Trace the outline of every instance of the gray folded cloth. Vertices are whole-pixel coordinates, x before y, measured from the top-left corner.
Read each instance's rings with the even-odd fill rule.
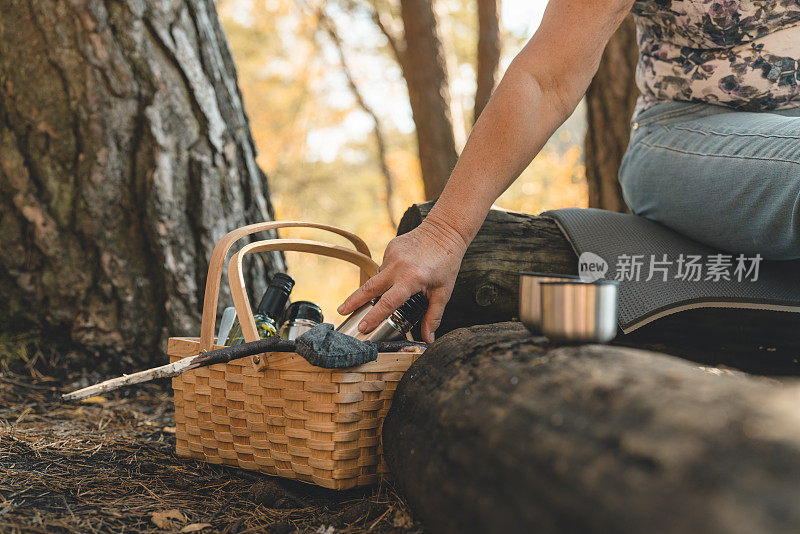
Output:
[[[314,366],[332,369],[345,368],[360,365],[377,359],[378,352],[375,343],[368,341],[361,341],[333,329],[333,324],[323,323],[304,333],[296,339],[296,352]]]

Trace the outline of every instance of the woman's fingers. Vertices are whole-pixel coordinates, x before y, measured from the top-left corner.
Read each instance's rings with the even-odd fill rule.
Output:
[[[380,299],[358,325],[358,330],[363,333],[371,332],[375,327],[388,317],[404,303],[414,292],[406,287],[395,284],[392,288],[385,292]]]
[[[409,233],[395,238],[387,245],[380,272],[352,294],[338,309],[340,314],[347,315],[374,298],[380,298],[358,325],[359,332],[368,333],[395,311],[416,292],[424,291],[430,302],[422,327],[424,340],[432,342],[436,328],[440,324],[445,305],[449,299],[465,247],[459,247],[448,237],[421,225]]]
[[[391,285],[392,281],[389,271],[381,271],[369,279],[359,288],[354,292],[341,304],[337,310],[340,315],[348,315],[372,299],[378,297],[386,291]]]
[[[435,338],[435,332],[439,327],[445,307],[449,298],[448,291],[441,289],[437,289],[430,294],[429,303],[427,311],[422,321],[421,329],[423,340],[429,344],[434,342]]]

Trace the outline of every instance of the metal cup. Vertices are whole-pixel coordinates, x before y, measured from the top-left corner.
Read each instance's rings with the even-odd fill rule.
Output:
[[[547,281],[580,281],[577,276],[547,273],[527,272],[520,272],[519,315],[521,320],[532,334],[541,334],[541,319],[542,313],[541,302],[540,283]]]
[[[543,334],[551,340],[565,343],[608,342],[615,337],[617,328],[618,282],[613,280],[601,280],[589,283],[562,280],[556,281],[541,282],[541,322]]]

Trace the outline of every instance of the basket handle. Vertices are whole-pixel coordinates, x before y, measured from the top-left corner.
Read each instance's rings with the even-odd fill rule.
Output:
[[[234,230],[225,235],[216,243],[210,259],[204,296],[200,337],[200,352],[211,350],[213,346],[215,324],[222,270],[224,266],[225,258],[230,248],[235,242],[248,235],[263,231],[281,228],[294,227],[314,228],[328,231],[344,237],[350,241],[358,252],[370,258],[371,256],[369,249],[365,242],[355,234],[332,226],[316,223],[297,221],[271,221],[248,225]]]
[[[228,266],[228,275],[231,292],[245,341],[249,342],[258,340],[259,336],[245,286],[242,268],[242,260],[247,254],[272,251],[286,251],[307,252],[343,260],[352,263],[360,268],[362,284],[378,272],[378,265],[368,256],[359,252],[343,247],[310,240],[292,239],[274,239],[276,240],[257,241],[244,246],[231,257]]]

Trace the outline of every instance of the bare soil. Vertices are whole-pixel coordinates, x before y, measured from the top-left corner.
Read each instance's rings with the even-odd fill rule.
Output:
[[[329,534],[338,533],[418,533],[423,531],[389,481],[364,489],[337,492],[251,472],[211,465],[175,456],[171,391],[168,382],[139,386],[75,405],[59,403],[59,394],[103,378],[95,373],[64,370],[44,375],[39,361],[12,369],[0,367],[0,533],[79,532],[175,532],[276,533],[305,532]]]

